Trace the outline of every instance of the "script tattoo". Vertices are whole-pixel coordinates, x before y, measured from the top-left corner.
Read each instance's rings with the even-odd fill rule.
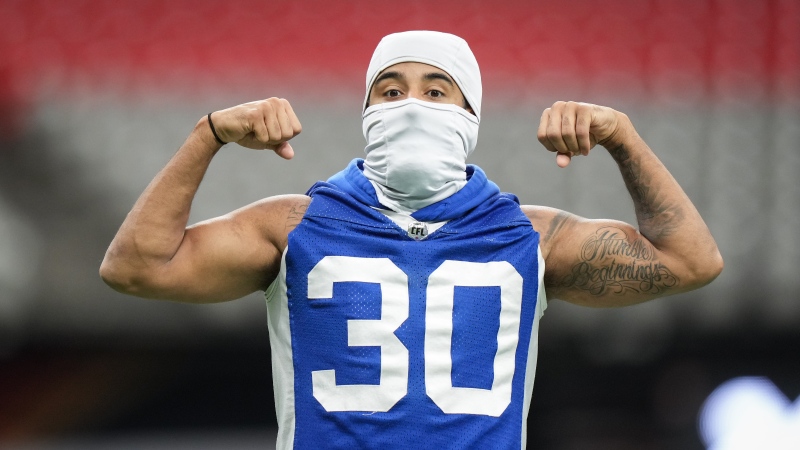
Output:
[[[638,293],[659,294],[680,284],[678,278],[665,266],[656,260],[653,247],[643,239],[630,240],[625,232],[620,228],[609,226],[600,229],[583,243],[581,251],[581,261],[572,268],[571,273],[562,280],[563,286],[578,288],[597,296],[608,294]]]
[[[303,218],[308,206],[307,204],[298,203],[293,205],[287,217],[285,225],[285,229],[290,231],[299,225]]]

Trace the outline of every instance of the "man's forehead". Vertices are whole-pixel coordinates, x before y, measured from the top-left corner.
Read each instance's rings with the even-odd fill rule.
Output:
[[[374,88],[388,80],[402,82],[407,82],[413,79],[421,79],[425,81],[429,81],[440,80],[451,86],[455,87],[460,93],[460,88],[450,75],[445,71],[437,67],[423,63],[409,62],[405,62],[390,66],[380,72],[376,77],[371,88]]]
[[[463,94],[467,102],[473,109],[476,116],[480,117],[480,107],[482,95],[480,72],[477,61],[465,40],[452,34],[433,31],[417,30],[390,34],[381,39],[372,55],[366,74],[366,90],[364,100],[366,106],[379,73],[389,70],[397,70],[391,66],[405,62],[413,62],[434,66],[443,72],[429,70],[433,73],[446,73]]]
[[[428,73],[439,73],[447,75],[451,80],[452,78],[449,73],[435,66],[429,64],[417,62],[401,62],[387,67],[378,74],[378,78],[382,74],[390,72],[401,73],[405,74],[411,72],[418,72],[423,74]]]

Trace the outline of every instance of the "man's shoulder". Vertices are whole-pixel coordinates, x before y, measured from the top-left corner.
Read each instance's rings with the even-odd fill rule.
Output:
[[[560,214],[569,214],[564,211],[556,208],[539,205],[519,205],[525,215],[532,221],[549,220],[553,217],[557,216]]]
[[[530,220],[532,227],[540,234],[540,246],[544,256],[548,255],[555,238],[561,234],[562,230],[569,229],[571,224],[576,223],[580,218],[574,214],[556,208],[538,205],[522,205],[521,208],[526,217]]]
[[[241,212],[252,217],[260,222],[276,220],[276,218],[285,217],[290,213],[296,214],[298,211],[306,209],[311,200],[310,196],[297,194],[287,194],[268,197],[264,198],[242,208],[235,212]]]
[[[312,198],[305,195],[291,194],[267,197],[240,208],[227,215],[235,221],[240,229],[250,229],[272,242],[281,250],[285,247],[287,235],[300,223]]]

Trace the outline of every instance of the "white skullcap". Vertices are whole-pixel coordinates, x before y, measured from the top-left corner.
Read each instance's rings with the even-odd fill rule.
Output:
[[[432,31],[408,31],[387,35],[381,40],[375,50],[368,68],[366,78],[366,94],[363,106],[367,103],[371,87],[378,74],[389,66],[404,62],[416,62],[428,64],[444,70],[453,78],[477,117],[480,121],[480,115],[482,92],[481,76],[477,60],[465,40],[452,34]]]

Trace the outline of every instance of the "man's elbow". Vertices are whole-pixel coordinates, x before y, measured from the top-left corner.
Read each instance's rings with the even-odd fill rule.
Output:
[[[693,271],[695,288],[698,288],[706,285],[710,283],[720,275],[724,267],[724,261],[719,251],[716,248],[713,252],[696,265]]]
[[[717,276],[719,276],[724,268],[724,261],[720,252],[716,250],[713,267],[714,268],[713,275],[709,281],[713,281]]]
[[[100,278],[111,288],[118,292],[131,295],[141,295],[142,289],[140,277],[135,276],[133,272],[125,267],[123,263],[114,261],[106,257],[101,264],[99,271]]]

